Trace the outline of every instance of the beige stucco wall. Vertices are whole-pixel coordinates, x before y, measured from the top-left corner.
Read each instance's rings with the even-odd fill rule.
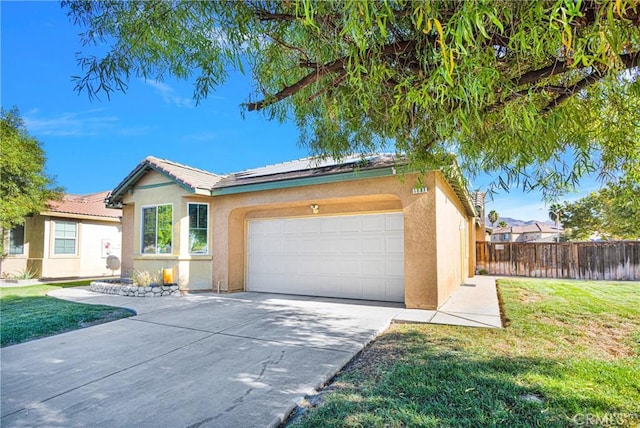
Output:
[[[456,288],[460,284],[469,276],[470,235],[474,234],[472,230],[473,224],[464,213],[464,209],[450,186],[444,179],[441,174],[437,172],[435,190],[436,214],[438,295],[437,306],[441,306]]]
[[[132,192],[124,198],[123,216],[125,220],[125,243],[128,253],[123,260],[123,274],[128,277],[133,269],[157,273],[164,269],[171,269],[173,273],[173,280],[183,288],[191,290],[213,290],[211,245],[213,233],[210,220],[209,235],[209,255],[190,255],[188,247],[188,203],[193,202],[209,204],[209,219],[211,215],[213,198],[195,195],[176,184],[162,174],[155,172],[150,172],[137,183]],[[141,254],[141,247],[142,207],[160,204],[172,204],[173,225],[172,248],[171,254]]]
[[[430,172],[421,177],[427,192],[415,194],[411,191],[418,182],[419,175],[389,176],[279,189],[267,190],[211,197],[196,195],[187,191],[160,174],[152,172],[137,183],[133,191],[124,198],[124,215],[123,265],[150,271],[171,268],[183,289],[204,290],[241,291],[245,289],[247,224],[250,219],[316,216],[387,212],[404,212],[404,258],[405,304],[408,308],[434,309],[441,305],[472,270],[468,255],[475,237],[474,223],[468,219],[462,206],[448,184],[438,172]],[[155,255],[141,254],[141,210],[143,206],[173,203],[173,250],[171,255]],[[187,206],[189,202],[209,203],[209,255],[192,256],[188,252],[188,215]],[[313,215],[310,204],[319,204],[319,213]]]
[[[37,273],[37,277],[48,278],[105,276],[118,275],[120,270],[112,271],[106,268],[106,260],[102,253],[103,239],[109,239],[113,247],[111,251],[116,257],[121,257],[121,226],[119,221],[109,219],[64,217],[36,215],[25,220],[25,255],[8,257],[3,263],[3,272],[16,274],[27,268]],[[54,233],[56,221],[69,221],[78,223],[78,233],[76,245],[76,254],[70,255],[60,255],[54,253]]]
[[[35,217],[41,221],[39,222],[32,217],[25,218],[24,229],[24,253],[20,255],[7,255],[2,261],[2,268],[1,273],[4,275],[18,275],[30,269],[38,273],[37,266],[31,267],[28,262],[30,251],[35,251],[38,246],[33,244],[34,238],[42,224],[41,218],[39,216]],[[4,235],[5,243],[5,250],[8,250],[9,240],[8,232]]]
[[[122,233],[121,266],[121,275],[127,277],[128,277],[133,268],[134,246],[135,235],[134,232],[134,223],[135,205],[132,201],[130,204],[122,207]]]
[[[45,217],[45,232],[43,241],[46,245],[44,256],[41,261],[41,276],[46,278],[110,276],[120,274],[120,270],[113,271],[107,268],[106,261],[106,254],[102,250],[104,240],[109,240],[112,245],[110,252],[117,257],[121,258],[121,226],[119,221],[79,218],[53,217]],[[72,255],[62,255],[54,253],[54,233],[56,221],[69,221],[78,223],[78,230],[76,254]]]

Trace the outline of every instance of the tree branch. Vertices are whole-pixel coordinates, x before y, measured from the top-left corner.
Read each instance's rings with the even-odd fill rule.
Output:
[[[553,64],[536,70],[532,70],[510,81],[515,86],[519,86],[527,84],[534,84],[546,78],[561,74],[573,69],[564,62],[558,61],[556,60]]]
[[[247,103],[247,107],[248,111],[257,111],[271,104],[278,102],[291,96],[303,89],[309,85],[316,82],[326,75],[332,73],[344,70],[344,67],[348,60],[348,57],[343,57],[317,67],[314,71],[305,76],[292,85],[287,87],[275,94],[267,97],[263,100],[256,102]],[[415,41],[403,41],[383,46],[380,52],[381,56],[399,55],[415,47]],[[371,48],[368,53],[374,52]]]
[[[548,103],[540,112],[545,113],[550,111],[557,107],[569,98],[581,90],[588,86],[593,84],[603,78],[606,74],[595,71],[595,72],[587,76],[573,85],[573,86],[567,88],[567,91],[562,93]]]
[[[294,21],[300,19],[294,15],[282,13],[277,13],[271,12],[267,10],[261,9],[257,9],[255,12],[258,19],[262,21]]]

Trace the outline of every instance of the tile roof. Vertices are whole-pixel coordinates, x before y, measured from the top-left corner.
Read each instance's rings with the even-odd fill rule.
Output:
[[[52,213],[63,213],[73,215],[81,215],[102,217],[111,218],[118,218],[123,215],[120,209],[105,208],[105,199],[110,192],[107,191],[83,195],[65,194],[61,201],[49,201],[48,208],[45,212]]]
[[[176,181],[194,190],[201,189],[210,190],[221,180],[222,176],[203,170],[171,161],[157,158],[149,155],[143,162],[166,174]]]

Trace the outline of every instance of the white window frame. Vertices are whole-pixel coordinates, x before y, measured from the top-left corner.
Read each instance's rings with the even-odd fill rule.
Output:
[[[164,203],[162,204],[158,204],[146,205],[142,206],[140,212],[141,216],[140,221],[140,253],[143,255],[170,255],[173,253],[174,243],[173,216],[174,212],[173,203]],[[171,250],[168,252],[158,252],[158,241],[158,207],[163,206],[171,206]],[[145,230],[144,229],[144,209],[155,208],[156,212],[155,237],[155,245],[154,243],[155,252],[145,252],[144,239]]]
[[[53,229],[53,251],[54,255],[59,256],[73,256],[78,254],[78,242],[79,226],[79,222],[75,221],[63,220],[54,220]],[[73,238],[64,236],[65,237],[58,237],[56,234],[57,230],[56,229],[59,224],[75,224],[75,235]],[[58,252],[56,246],[56,241],[61,240],[68,241],[73,240],[74,244],[74,253],[62,252]]]
[[[187,216],[189,224],[187,229],[188,231],[188,243],[189,253],[193,255],[209,255],[209,244],[208,240],[209,236],[209,222],[210,208],[209,203],[199,202],[189,202],[187,205]],[[191,252],[191,227],[190,206],[192,205],[203,205],[207,207],[205,243],[204,251]],[[195,228],[198,230],[202,230],[202,228]]]

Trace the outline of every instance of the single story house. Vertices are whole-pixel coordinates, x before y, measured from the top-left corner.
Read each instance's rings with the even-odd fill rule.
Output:
[[[112,255],[120,258],[121,238],[121,210],[107,209],[103,203],[109,192],[105,191],[86,195],[66,195],[59,201],[50,201],[45,211],[25,218],[24,223],[13,228],[5,236],[5,257],[2,261],[2,273],[6,275],[17,275],[28,270],[40,278],[90,277],[120,275],[120,269],[109,270],[106,261],[108,256]]]
[[[534,222],[534,223],[522,226],[516,226],[500,227],[493,229],[491,237],[491,242],[497,243],[508,242],[555,242],[558,236],[563,232],[562,228],[558,229],[554,226],[550,226],[544,223]]]
[[[433,309],[441,306],[456,288],[475,272],[476,213],[460,177],[448,179],[439,170],[419,174],[403,170],[404,164],[393,155],[377,154],[369,156],[358,155],[339,161],[307,158],[226,175],[220,175],[154,157],[146,157],[106,198],[107,207],[122,209],[123,221],[122,268],[124,273],[135,269],[153,272],[169,268],[182,289],[225,292],[250,291],[402,302],[409,308]]]

